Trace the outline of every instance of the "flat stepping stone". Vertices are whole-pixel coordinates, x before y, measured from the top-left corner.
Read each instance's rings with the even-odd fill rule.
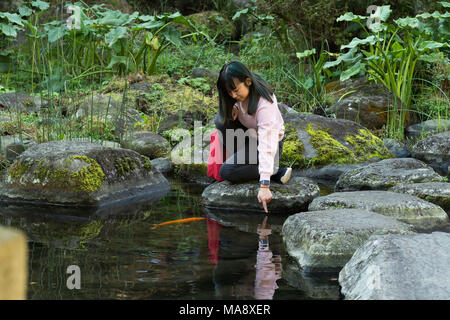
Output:
[[[410,226],[391,218],[370,211],[359,209],[338,209],[334,210],[314,211],[303,213],[299,213],[289,216],[283,225],[282,234],[287,251],[299,264],[305,271],[315,271],[340,268],[344,266],[356,251],[371,235],[393,233],[408,234],[413,232]]]
[[[203,204],[207,207],[228,211],[234,210],[253,212],[264,212],[262,204],[258,202],[257,197],[260,185],[258,181],[246,183],[233,184],[225,180],[226,181],[216,182],[205,188],[202,194]],[[292,213],[299,212],[306,209],[312,200],[320,195],[320,190],[319,186],[309,179],[302,177],[292,177],[286,185],[271,183],[270,189],[273,196],[272,200],[268,205],[269,213],[273,212],[284,213]]]
[[[405,183],[436,182],[441,182],[444,178],[437,173],[430,167],[423,162],[419,160],[411,158],[395,158],[393,159],[387,159],[351,170],[342,174],[338,180],[335,187],[335,191],[377,190],[386,190],[398,184]]]
[[[358,249],[339,274],[339,282],[341,286],[341,293],[349,300],[450,300],[450,233],[434,232],[430,234],[395,235],[391,234],[371,237],[365,244]]]
[[[450,183],[444,182],[431,182],[427,183],[422,183],[406,184],[398,185],[390,189],[390,191],[395,192],[409,194],[418,197],[427,201],[435,204],[439,206],[445,210],[450,210]]]
[[[377,191],[372,191],[338,192],[314,199],[309,206],[309,211],[322,210],[330,210],[342,208],[354,208],[372,211],[398,220],[407,223],[412,224],[420,228],[430,228],[448,223],[449,219],[446,213],[441,207],[412,195],[386,191]]]
[[[53,141],[36,145],[24,151],[9,168],[4,181],[0,186],[0,199],[7,202],[27,202],[77,206],[91,206],[98,207],[128,199],[132,199],[144,194],[151,194],[171,190],[166,178],[154,168],[148,158],[128,149],[104,147],[94,143],[70,141]]]

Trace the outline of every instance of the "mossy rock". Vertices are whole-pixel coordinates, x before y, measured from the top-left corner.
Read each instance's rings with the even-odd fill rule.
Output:
[[[126,149],[103,147],[99,145],[87,142],[65,141],[54,141],[40,144],[30,148],[20,155],[7,171],[5,180],[1,187],[1,198],[7,201],[16,202],[30,201],[40,203],[101,206],[111,202],[135,197],[142,193],[169,189],[168,182],[157,170],[153,169],[150,160],[134,151]]]
[[[300,114],[288,113],[283,115],[285,123],[285,135],[282,155],[280,159],[281,164],[297,168],[320,167],[332,164],[351,164],[375,161],[394,157],[392,153],[385,147],[381,139],[372,134],[369,130],[352,121],[340,119],[333,119],[311,114]]]

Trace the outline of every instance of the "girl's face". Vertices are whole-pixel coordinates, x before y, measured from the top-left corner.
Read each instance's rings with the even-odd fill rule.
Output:
[[[235,87],[234,89],[230,88],[228,88],[228,94],[234,99],[241,102],[245,102],[249,97],[250,88],[249,88],[251,84],[251,79],[249,78],[246,79],[245,82],[240,82],[237,78],[233,78],[233,80]]]

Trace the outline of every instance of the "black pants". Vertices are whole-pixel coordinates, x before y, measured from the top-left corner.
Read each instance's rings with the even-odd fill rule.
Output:
[[[224,123],[218,113],[215,119],[215,128],[221,132],[223,146],[226,150],[226,159],[220,169],[220,174],[223,179],[234,183],[245,182],[254,180],[258,181],[260,176],[258,166],[258,158],[259,154],[256,147],[258,142],[251,141],[252,138],[246,136],[244,145],[240,148],[237,137],[234,136],[234,150],[228,150],[227,145],[226,129],[231,129],[236,130],[241,129],[245,132],[249,129],[241,124],[238,119]],[[283,145],[283,140],[279,142],[277,155],[275,157],[273,175],[275,175],[278,171],[279,156],[281,156]]]

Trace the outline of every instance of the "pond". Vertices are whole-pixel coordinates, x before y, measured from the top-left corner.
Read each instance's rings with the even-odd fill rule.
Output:
[[[82,209],[77,212],[63,208],[21,207],[3,205],[0,209],[0,224],[18,228],[25,232],[29,240],[29,276],[28,299],[190,299],[271,299],[278,300],[327,299],[340,299],[337,272],[318,274],[301,274],[297,264],[287,256],[279,231],[287,216],[211,211],[201,206],[202,187],[170,177],[171,190],[158,198],[142,200],[132,204],[123,204],[99,212],[89,213]],[[80,271],[80,289],[68,289],[68,266],[78,266]],[[165,222],[199,217],[178,223],[162,224]]]

